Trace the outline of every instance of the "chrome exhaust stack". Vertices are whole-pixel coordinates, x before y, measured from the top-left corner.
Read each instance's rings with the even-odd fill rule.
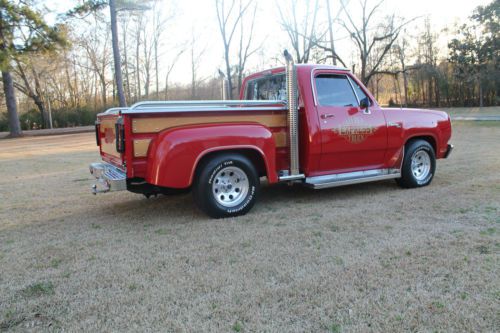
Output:
[[[287,97],[288,116],[289,136],[290,169],[288,174],[285,174],[279,177],[280,181],[289,181],[303,179],[304,175],[299,172],[299,153],[298,130],[298,98],[297,81],[296,68],[292,57],[286,49],[284,52],[284,56],[286,60],[286,71]]]
[[[226,78],[224,73],[219,69],[218,72],[219,72],[219,76],[221,80],[221,99],[224,100],[228,100],[228,95],[229,95],[228,91],[229,83],[227,78]]]

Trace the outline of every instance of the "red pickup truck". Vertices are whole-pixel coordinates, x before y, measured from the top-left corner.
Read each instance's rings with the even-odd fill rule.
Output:
[[[140,102],[128,108],[114,108],[98,115],[96,123],[96,138],[103,161],[90,165],[90,171],[97,180],[93,187],[93,193],[126,190],[147,196],[191,189],[196,203],[202,211],[215,218],[234,216],[248,213],[258,197],[261,177],[266,177],[269,184],[281,182],[296,183],[316,189],[366,182],[393,179],[402,187],[411,188],[428,185],[432,181],[436,167],[436,159],[448,157],[453,147],[449,142],[452,130],[449,116],[445,112],[396,108],[381,108],[375,99],[357,78],[345,68],[311,64],[297,65],[288,57],[286,66],[254,74],[245,79],[239,100],[199,101]]]

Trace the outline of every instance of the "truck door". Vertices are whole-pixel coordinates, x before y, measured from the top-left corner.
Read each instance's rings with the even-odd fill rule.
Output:
[[[384,163],[384,157],[387,147],[387,131],[385,118],[382,111],[363,91],[351,76],[346,73],[339,73],[318,72],[314,77],[313,83],[317,108],[321,131],[322,152],[320,160],[320,172],[324,174],[331,173],[340,173],[381,168]],[[360,103],[364,98],[368,108],[360,108]]]

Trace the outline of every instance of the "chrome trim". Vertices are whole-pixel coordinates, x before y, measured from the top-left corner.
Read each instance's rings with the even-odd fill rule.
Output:
[[[149,107],[162,107],[185,106],[210,106],[219,107],[236,106],[234,107],[243,106],[272,106],[278,104],[286,105],[286,101],[280,100],[216,100],[194,101],[184,101],[144,101],[133,104],[130,108],[132,110],[140,108]]]
[[[320,118],[322,119],[326,119],[333,118],[336,116],[333,114],[321,114]]]
[[[403,146],[402,151],[401,161],[399,167],[400,173],[403,167],[405,156],[405,146]]]
[[[222,83],[222,90],[221,95],[222,100],[227,100],[229,95],[229,81],[225,78],[223,78]]]
[[[289,175],[281,176],[279,177],[279,181],[291,181],[300,180],[305,178],[305,175],[303,174],[299,174],[295,175]]]
[[[188,113],[207,112],[228,112],[257,111],[285,111],[288,109],[285,107],[222,107],[203,107],[187,106],[185,107],[159,107],[139,109],[126,111],[122,112],[122,114],[132,114],[155,113],[173,113],[184,112]]]
[[[287,110],[286,101],[280,100],[214,100],[212,101],[145,101],[136,103],[128,108],[121,108],[119,107],[111,108],[102,113],[99,113],[98,116],[107,115],[130,114],[153,113],[188,112],[232,111],[283,111]]]
[[[122,111],[126,111],[130,109],[127,107],[114,107],[109,109],[108,109],[104,112],[98,114],[97,116],[108,115],[116,115],[120,113]]]
[[[402,128],[402,124],[397,122],[388,122],[387,125],[387,127],[391,127]]]
[[[299,174],[299,163],[298,122],[299,122],[298,115],[298,100],[297,77],[297,70],[294,64],[293,57],[285,50],[284,54],[286,61],[286,77],[287,93],[288,115],[289,137],[289,147],[290,169],[290,175],[295,176]]]
[[[93,194],[109,192],[110,191],[119,191],[127,189],[126,180],[126,172],[108,163],[102,162],[97,162],[89,165],[89,169],[91,174],[95,177],[97,182],[92,185],[92,192]]]
[[[347,75],[346,76],[348,81],[355,96],[358,103],[358,106],[360,106],[360,99],[355,89],[351,78]],[[369,113],[364,113],[366,114],[370,114],[371,112]],[[367,107],[366,111],[368,109]]]
[[[355,184],[389,179],[400,178],[401,176],[400,170],[396,169],[376,169],[372,170],[360,171],[354,172],[311,177],[307,177],[305,181],[305,185],[315,189],[320,189]]]
[[[452,144],[448,144],[447,146],[447,150],[444,156],[442,157],[444,158],[448,158],[454,148],[454,145]]]

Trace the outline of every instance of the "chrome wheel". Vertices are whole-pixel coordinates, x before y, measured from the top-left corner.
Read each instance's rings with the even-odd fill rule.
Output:
[[[431,168],[431,159],[428,152],[424,150],[417,150],[413,155],[411,159],[411,169],[413,175],[417,181],[421,181],[427,178],[430,172]]]
[[[238,167],[233,166],[229,167],[225,167],[216,174],[212,183],[212,193],[217,202],[224,207],[234,207],[240,204],[247,196],[249,189],[249,181],[244,171]]]

